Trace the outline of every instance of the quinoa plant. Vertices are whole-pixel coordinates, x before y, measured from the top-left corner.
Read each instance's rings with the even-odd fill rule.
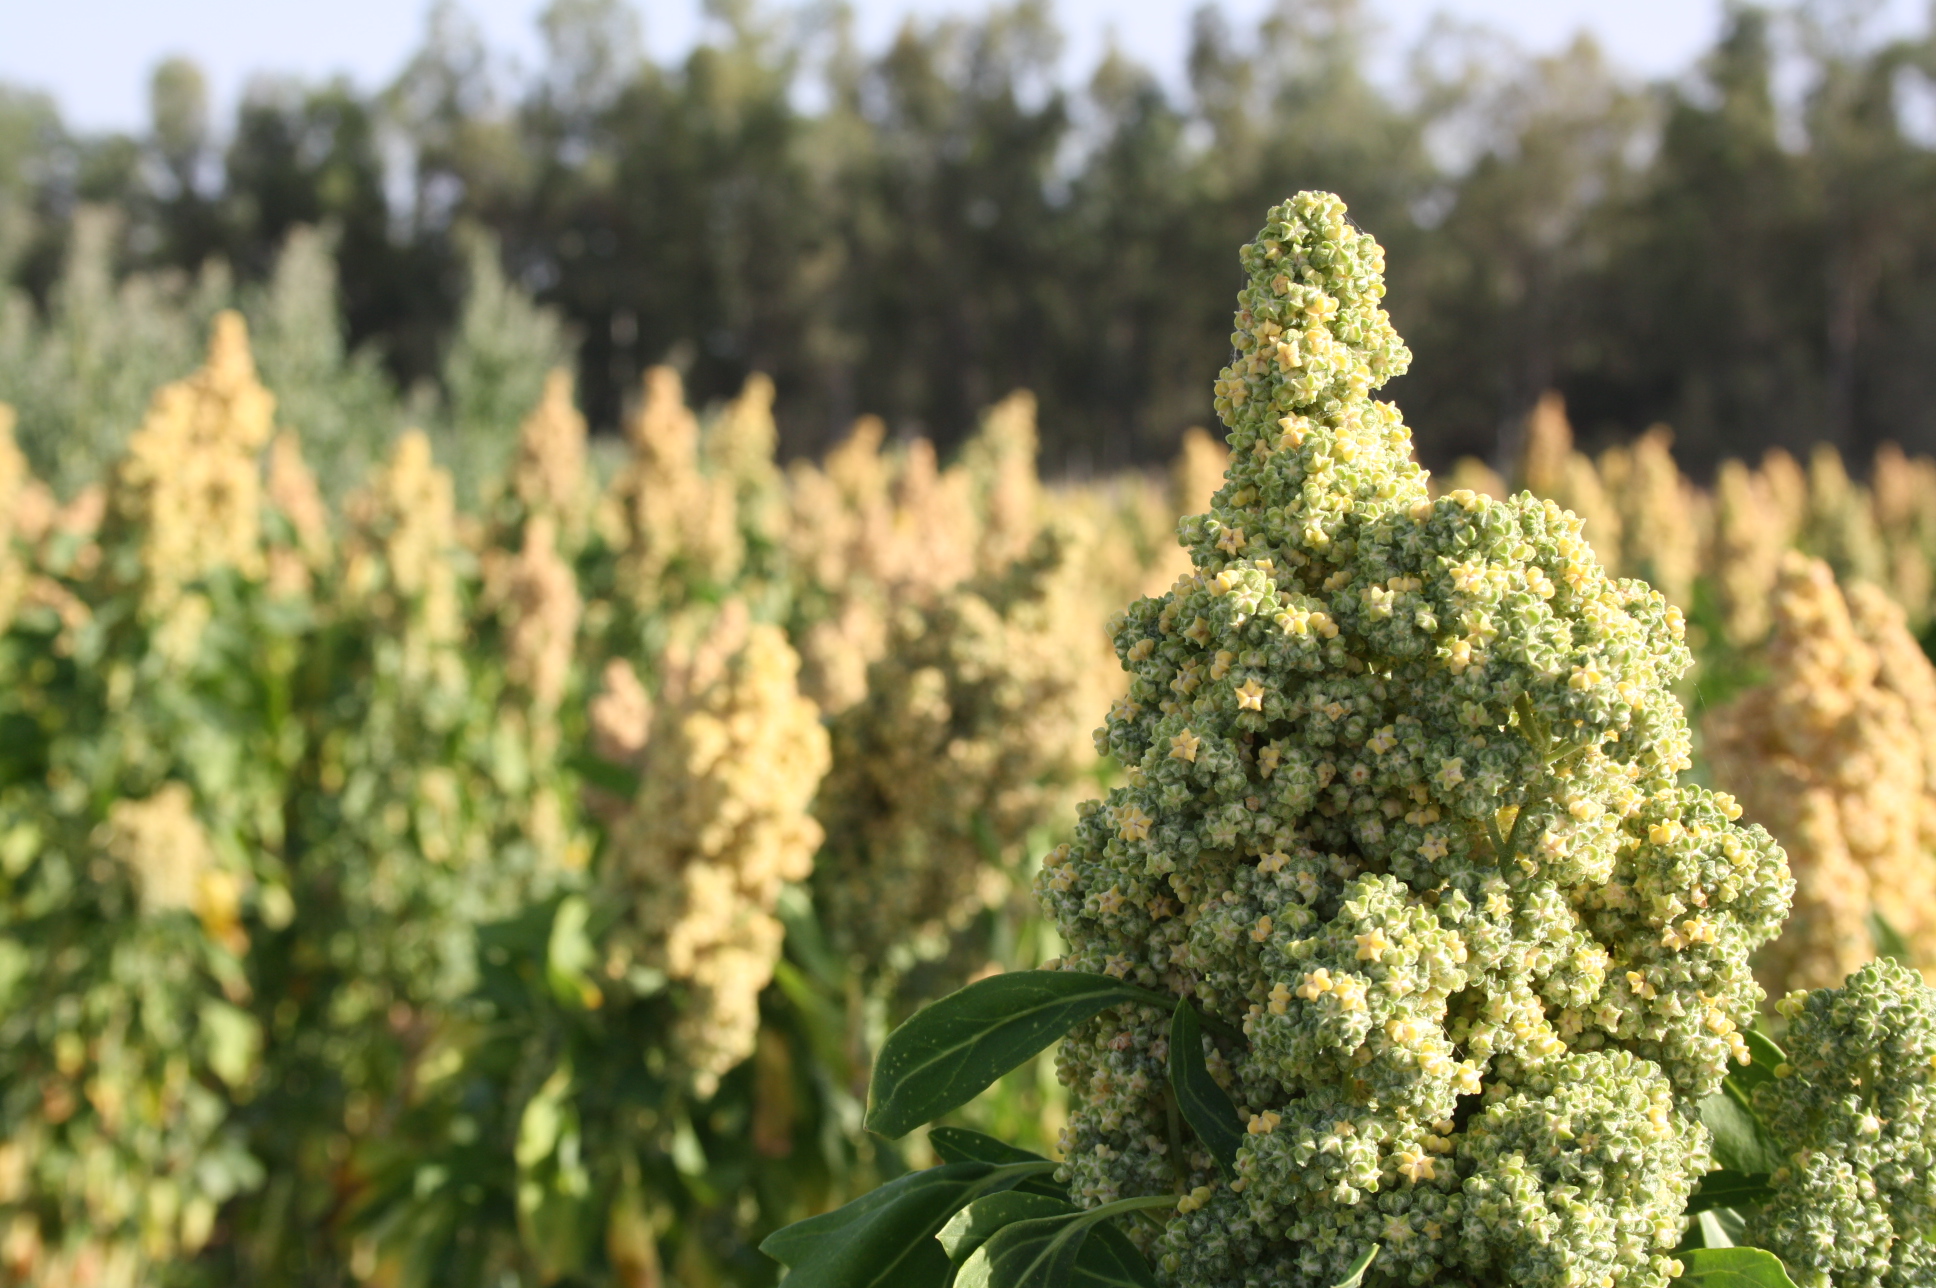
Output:
[[[1748,960],[1778,929],[1792,890],[1781,850],[1724,795],[1684,784],[1691,738],[1671,687],[1690,663],[1681,613],[1645,583],[1608,577],[1569,511],[1524,493],[1503,502],[1460,490],[1432,499],[1396,407],[1369,396],[1410,361],[1381,306],[1383,254],[1334,197],[1307,192],[1276,208],[1242,258],[1248,276],[1215,405],[1228,430],[1232,463],[1210,510],[1179,525],[1193,565],[1167,593],[1137,601],[1112,626],[1129,685],[1097,739],[1125,768],[1125,784],[1082,809],[1073,840],[1049,856],[1036,888],[1069,948],[1056,969],[987,979],[919,1013],[891,1038],[876,1066],[870,1126],[896,1135],[965,1101],[999,1068],[1065,1034],[1059,1069],[1072,1103],[1059,1165],[944,1127],[933,1133],[945,1164],[768,1241],[799,1286],[886,1282],[875,1245],[954,1284],[1162,1283],[1194,1288],[1379,1284],[1661,1287],[1683,1272],[1684,1211],[1717,1157],[1707,1118],[1740,1124],[1714,1101],[1733,1065],[1750,1065],[1759,991]],[[1778,1275],[1766,1252],[1703,1249],[1710,1268],[1742,1257]],[[1118,1229],[1111,1217],[1175,1213]]]

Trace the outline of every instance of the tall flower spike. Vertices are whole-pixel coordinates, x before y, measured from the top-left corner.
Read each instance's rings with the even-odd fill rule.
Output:
[[[1772,624],[1770,605],[1785,548],[1793,536],[1766,478],[1738,461],[1730,460],[1721,464],[1715,487],[1715,519],[1710,564],[1726,636],[1735,647],[1752,647],[1766,636]]]
[[[1273,1131],[1245,1135],[1234,1186],[1218,1186],[1207,1155],[1172,1151],[1165,1102],[1167,1014],[1127,1007],[1079,1028],[1063,1046],[1059,1069],[1072,1094],[1065,1169],[1081,1202],[1210,1186],[1209,1201],[1170,1224],[1154,1250],[1168,1283],[1214,1288],[1257,1282],[1327,1288],[1373,1243],[1394,1281],[1661,1288],[1679,1270],[1671,1255],[1687,1193],[1708,1165],[1707,1137],[1692,1107],[1719,1084],[1761,997],[1746,963],[1785,913],[1789,885],[1779,851],[1763,831],[1730,825],[1730,801],[1677,780],[1689,760],[1689,732],[1669,687],[1689,663],[1679,614],[1645,584],[1609,580],[1568,512],[1524,494],[1499,502],[1458,490],[1432,500],[1396,408],[1369,395],[1410,360],[1381,307],[1383,254],[1331,195],[1306,193],[1276,208],[1242,260],[1249,277],[1215,404],[1230,431],[1231,467],[1210,511],[1182,523],[1194,569],[1117,620],[1114,640],[1131,684],[1101,735],[1128,782],[1082,812],[1074,841],[1047,861],[1036,888],[1068,945],[1067,965],[1186,995],[1249,1038],[1217,1046],[1242,1115],[1277,1114]]]
[[[1895,443],[1884,443],[1877,449],[1871,474],[1876,519],[1887,547],[1889,584],[1893,595],[1910,615],[1911,626],[1920,629],[1927,624],[1936,580],[1936,511],[1936,460],[1925,457],[1908,458]]]
[[[1618,572],[1649,581],[1673,606],[1690,607],[1701,548],[1705,501],[1681,475],[1671,452],[1673,434],[1664,426],[1657,424],[1627,446],[1611,448],[1601,456],[1600,473],[1621,514],[1622,548]]]
[[[701,472],[699,425],[686,405],[680,376],[670,367],[656,366],[646,372],[642,406],[625,427],[633,454],[613,482],[602,508],[600,524],[608,542],[618,554],[617,574],[621,591],[639,605],[659,606],[664,582],[676,570],[689,577],[722,585],[732,580],[746,552],[737,525],[732,481]]]
[[[223,567],[254,573],[259,565],[261,479],[258,458],[272,432],[275,398],[258,382],[241,315],[226,311],[216,317],[205,365],[190,377],[160,389],[116,468],[109,504],[111,525],[137,542],[146,606],[156,613],[171,608],[184,585]]]
[[[1705,745],[1716,782],[1735,794],[1750,817],[1765,824],[1787,848],[1797,885],[1793,917],[1759,962],[1763,983],[1772,991],[1831,986],[1876,954],[1872,918],[1879,915],[1908,939],[1919,965],[1936,966],[1936,929],[1928,909],[1936,883],[1936,860],[1929,856],[1932,802],[1926,738],[1911,710],[1911,694],[1922,699],[1922,724],[1936,726],[1936,712],[1926,709],[1936,684],[1898,612],[1871,588],[1865,595],[1861,630],[1826,564],[1789,551],[1774,598],[1775,627],[1765,655],[1771,678],[1707,716]],[[1888,649],[1891,669],[1884,676],[1878,642]]]
[[[683,984],[691,995],[676,1024],[675,1044],[700,1095],[711,1096],[720,1076],[754,1052],[761,991],[772,977],[784,934],[775,912],[783,884],[809,877],[822,833],[807,809],[828,767],[828,740],[817,711],[797,690],[798,659],[777,626],[751,622],[742,603],[726,604],[697,648],[675,651],[666,659],[664,691],[640,757],[640,792],[631,809],[612,829],[608,883],[628,918],[616,937],[619,948]],[[608,694],[627,687],[623,674],[609,674]]]
[[[4,632],[12,619],[15,608],[24,594],[30,574],[27,559],[17,545],[24,544],[25,533],[17,530],[16,508],[19,498],[26,493],[32,482],[25,457],[14,441],[15,412],[8,404],[0,403],[0,632]]]
[[[585,420],[573,403],[573,382],[569,371],[555,368],[547,374],[539,404],[523,422],[511,472],[512,490],[524,516],[546,515],[553,523],[563,550],[575,551],[583,540],[584,491],[587,485]]]
[[[1549,390],[1540,398],[1528,418],[1524,451],[1520,467],[1520,484],[1540,498],[1552,500],[1580,518],[1586,540],[1610,569],[1617,568],[1622,541],[1621,516],[1591,459],[1574,448],[1574,436],[1561,394]]]

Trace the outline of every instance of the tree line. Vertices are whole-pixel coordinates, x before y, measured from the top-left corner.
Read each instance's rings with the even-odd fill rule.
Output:
[[[754,370],[775,378],[784,450],[817,454],[864,412],[949,449],[972,431],[981,410],[1018,386],[1038,395],[1047,468],[1079,476],[1165,458],[1186,426],[1210,421],[1210,383],[1230,351],[1231,254],[1273,202],[1301,188],[1336,189],[1392,253],[1389,307],[1416,354],[1411,373],[1393,386],[1430,464],[1465,454],[1510,461],[1533,401],[1557,388],[1588,447],[1667,422],[1687,468],[1826,440],[1861,459],[1880,441],[1936,450],[1936,39],[1870,39],[1858,5],[1730,6],[1718,41],[1685,73],[1650,84],[1624,74],[1586,37],[1555,53],[1525,54],[1499,34],[1440,20],[1390,75],[1373,11],[1358,0],[1280,0],[1252,27],[1207,4],[1193,15],[1184,81],[1176,86],[1112,49],[1076,84],[1062,76],[1055,16],[1044,0],[995,5],[977,17],[908,22],[883,48],[862,48],[843,6],[785,9],[714,0],[703,39],[675,63],[653,61],[624,0],[554,0],[539,18],[545,54],[536,69],[512,75],[457,4],[433,6],[421,47],[387,87],[258,77],[226,124],[213,120],[203,74],[185,58],[156,68],[145,132],[94,136],[68,128],[45,95],[0,88],[0,274],[17,294],[12,326],[45,325],[83,211],[112,210],[114,272],[193,275],[219,260],[240,282],[267,281],[296,229],[326,229],[346,343],[380,361],[399,390],[444,379],[480,231],[494,238],[508,282],[556,312],[576,339],[579,400],[595,427],[615,427],[650,364],[672,362],[700,400],[730,396]]]

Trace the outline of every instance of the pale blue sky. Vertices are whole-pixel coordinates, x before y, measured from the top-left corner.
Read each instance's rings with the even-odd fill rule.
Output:
[[[420,38],[426,5],[412,0],[74,0],[0,0],[0,80],[52,91],[71,122],[84,128],[133,128],[144,122],[146,76],[156,61],[173,53],[188,53],[209,71],[222,120],[251,72],[281,71],[313,79],[344,71],[365,88],[384,83]],[[1498,27],[1530,50],[1552,49],[1584,27],[1595,32],[1618,65],[1652,77],[1680,70],[1711,40],[1720,22],[1722,0],[1373,0],[1398,46],[1411,41],[1438,10]],[[1056,11],[1069,39],[1067,61],[1073,71],[1089,67],[1109,32],[1132,54],[1170,76],[1179,69],[1193,0],[1057,0]],[[465,0],[496,48],[530,63],[538,50],[532,22],[544,0]],[[699,27],[699,0],[642,0],[647,44],[663,58],[689,46]],[[980,0],[856,0],[865,43],[876,48],[906,15],[976,11]],[[1921,28],[1929,0],[1866,0],[1879,8],[1884,29]],[[1224,0],[1226,10],[1241,21],[1262,12],[1269,0]]]

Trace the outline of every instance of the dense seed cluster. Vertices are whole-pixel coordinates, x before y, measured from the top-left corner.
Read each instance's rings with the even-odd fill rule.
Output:
[[[1750,1219],[1750,1237],[1779,1254],[1799,1288],[1920,1288],[1936,1279],[1936,1109],[1936,996],[1914,973],[1888,961],[1875,961],[1856,972],[1839,988],[1792,994],[1776,1006],[1791,1022],[1785,1038],[1788,1063],[1755,1091],[1756,1103],[1789,1158],[1771,1177],[1777,1196]]]
[[[252,569],[259,558],[260,452],[270,439],[275,401],[258,380],[241,315],[227,311],[216,318],[206,365],[190,377],[158,390],[141,427],[128,440],[126,453],[117,466],[110,504],[111,519],[118,529],[139,535],[139,578],[144,588],[144,608],[159,613],[174,609],[185,585],[219,568]]]
[[[1786,848],[1797,884],[1792,918],[1758,964],[1763,983],[1771,992],[1835,985],[1876,953],[1875,917],[1902,936],[1918,966],[1936,967],[1936,916],[1928,893],[1936,887],[1936,740],[1936,679],[1895,605],[1873,586],[1857,586],[1845,598],[1826,563],[1788,552],[1772,599],[1774,626],[1765,654],[1770,678],[1706,717],[1706,752],[1717,782],[1738,796],[1749,816],[1767,826]]]
[[[1099,619],[1078,594],[1067,537],[1050,530],[999,575],[980,576],[938,593],[929,605],[902,607],[888,629],[884,654],[866,672],[866,696],[832,719],[833,766],[815,809],[828,834],[816,875],[816,897],[840,946],[876,967],[905,968],[915,957],[934,957],[973,914],[999,902],[1012,887],[1004,872],[1017,856],[1001,848],[1067,815],[1081,765],[1094,756],[1082,734],[1084,715],[1109,699],[1091,683],[1100,671],[1091,657]]]
[[[772,978],[784,933],[775,911],[783,884],[808,877],[822,833],[806,809],[828,767],[828,741],[815,707],[798,693],[798,658],[776,626],[750,622],[742,604],[726,605],[701,641],[666,658],[657,712],[622,664],[611,669],[598,711],[602,740],[619,750],[638,736],[639,795],[611,832],[607,881],[614,904],[627,912],[615,935],[607,974],[624,979],[634,963],[672,978],[687,994],[672,1043],[701,1096],[711,1096],[721,1076],[754,1052],[761,991]]]
[[[1790,885],[1779,849],[1725,797],[1680,784],[1690,736],[1669,687],[1689,663],[1679,613],[1643,583],[1608,579],[1569,512],[1525,494],[1500,502],[1459,491],[1431,500],[1396,408],[1367,396],[1410,360],[1382,309],[1382,252],[1331,196],[1307,193],[1276,209],[1242,259],[1249,276],[1215,406],[1230,430],[1231,468],[1211,510],[1180,525],[1195,566],[1166,594],[1137,602],[1114,625],[1130,685],[1099,737],[1125,768],[1127,784],[1083,811],[1074,842],[1050,855],[1037,887],[1070,947],[1065,963],[1187,996],[1249,1037],[1209,1053],[1250,1124],[1234,1185],[1218,1186],[1202,1152],[1177,1154],[1163,1096],[1167,1026],[1156,1010],[1110,1012],[1065,1043],[1060,1068],[1072,1094],[1066,1170],[1083,1201],[1209,1186],[1154,1250],[1168,1282],[1206,1288],[1262,1282],[1324,1288],[1373,1241],[1385,1246],[1383,1269],[1414,1284],[1664,1285],[1685,1198],[1709,1156],[1690,1106],[1719,1083],[1761,996],[1746,962],[1785,914]]]

